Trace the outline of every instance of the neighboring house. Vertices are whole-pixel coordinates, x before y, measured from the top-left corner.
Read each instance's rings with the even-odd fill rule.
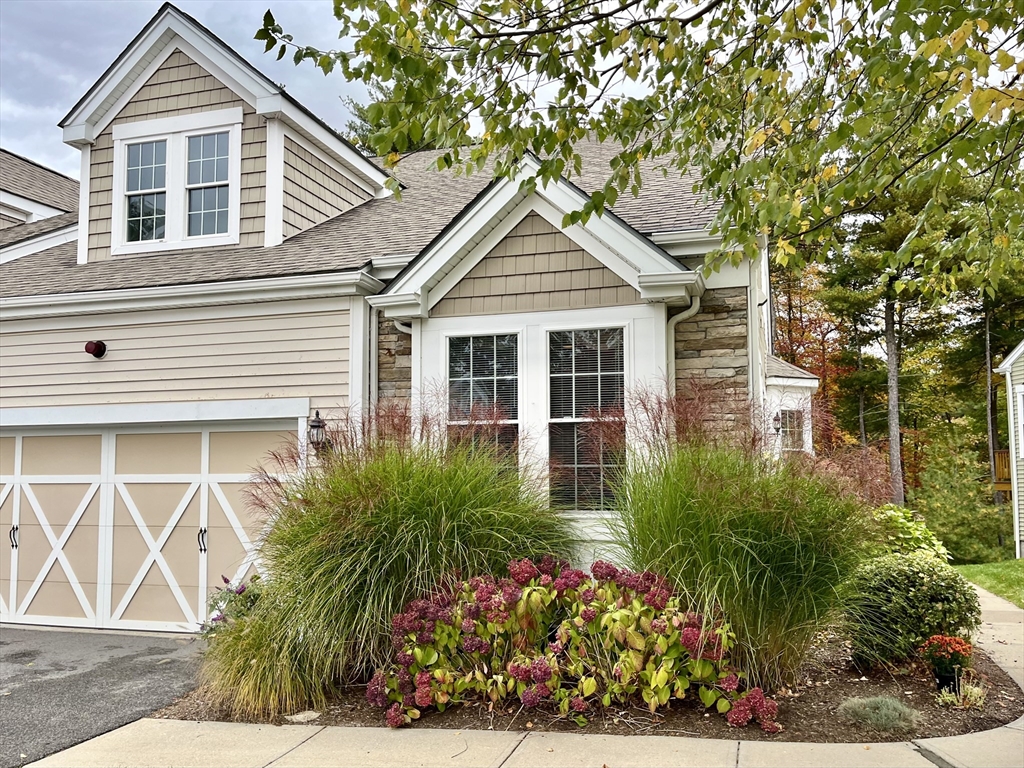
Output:
[[[451,176],[427,168],[435,154],[412,156],[401,163],[402,202],[385,192],[386,174],[189,16],[166,4],[61,123],[65,142],[81,150],[81,202],[73,240],[23,253],[0,267],[0,524],[10,539],[0,559],[0,611],[5,622],[163,630],[194,629],[206,616],[207,595],[222,577],[243,578],[253,567],[258,524],[245,514],[243,490],[253,466],[283,439],[306,447],[308,421],[394,398],[421,412],[440,389],[453,422],[476,404],[502,406],[506,434],[519,436],[524,458],[560,468],[550,490],[592,536],[609,501],[600,460],[587,450],[584,426],[594,408],[621,403],[627,392],[697,379],[715,385],[714,423],[721,429],[747,430],[752,412],[779,421],[778,446],[810,448],[812,378],[770,356],[767,255],[704,275],[696,269],[720,241],[706,232],[716,210],[691,192],[692,179],[665,178],[649,163],[642,193],[583,225],[562,228],[563,215],[582,206],[586,191],[602,183],[615,148],[586,144],[584,174],[526,194],[515,180]]]
[[[80,199],[79,182],[11,152],[0,148],[0,264],[23,255],[66,242],[75,237]]]
[[[994,372],[1005,375],[1006,387],[1009,445],[1011,494],[1017,559],[1024,556],[1024,340],[1019,344]]]

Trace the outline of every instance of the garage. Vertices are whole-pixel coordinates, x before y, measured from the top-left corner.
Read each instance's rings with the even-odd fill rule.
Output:
[[[222,575],[233,580],[245,579],[258,569],[253,543],[260,533],[260,522],[247,511],[244,489],[255,467],[266,459],[268,452],[301,438],[296,418],[259,420],[137,424],[133,426],[51,426],[5,431],[0,436],[0,525],[8,537],[0,549],[0,621],[41,625],[192,632],[205,620],[209,594],[222,583]],[[289,408],[304,418],[308,400]],[[220,403],[217,411],[231,410],[231,403]]]

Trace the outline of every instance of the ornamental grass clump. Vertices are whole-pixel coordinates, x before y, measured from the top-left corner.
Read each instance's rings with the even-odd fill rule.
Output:
[[[367,688],[367,700],[384,711],[385,722],[394,728],[418,719],[426,707],[441,709],[466,701],[517,702],[525,709],[546,706],[584,726],[591,711],[641,700],[652,713],[684,698],[726,715],[731,726],[743,726],[755,719],[766,732],[778,733],[777,704],[758,688],[742,691],[747,676],[731,660],[734,639],[728,625],[685,610],[666,579],[651,572],[631,573],[602,562],[593,564],[593,577],[549,557],[536,564],[527,558],[509,565],[510,578],[476,577],[413,602],[393,619],[393,639],[397,651],[394,663],[377,671]]]
[[[892,697],[880,696],[881,697],[852,698],[845,701],[838,707],[838,714],[843,719],[882,733],[904,732],[912,730],[920,719],[920,713]]]
[[[213,698],[237,716],[263,716],[323,705],[329,692],[340,682],[363,680],[392,657],[390,618],[418,595],[429,594],[467,573],[494,573],[503,570],[510,557],[571,556],[572,541],[567,522],[549,510],[531,480],[497,450],[422,436],[416,441],[365,430],[357,436],[335,434],[332,449],[298,472],[295,457],[285,457],[277,471],[267,473],[252,494],[266,516],[267,530],[258,546],[265,574],[261,596],[248,615],[218,630],[205,655],[201,675]]]
[[[616,492],[620,516],[613,521],[614,535],[631,568],[656,570],[680,586],[687,601],[707,613],[722,615],[737,639],[731,658],[749,674],[752,683],[770,690],[791,679],[808,652],[814,635],[837,617],[844,585],[865,557],[874,535],[872,520],[863,503],[830,478],[814,474],[813,469],[797,460],[773,460],[754,450],[699,441],[660,448],[633,463]]]

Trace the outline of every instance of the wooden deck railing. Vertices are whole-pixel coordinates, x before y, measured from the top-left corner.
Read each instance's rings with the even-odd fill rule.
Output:
[[[1005,450],[999,450],[995,451],[995,480],[996,485],[1004,483],[1008,486],[1011,481],[1011,470],[1009,449]]]

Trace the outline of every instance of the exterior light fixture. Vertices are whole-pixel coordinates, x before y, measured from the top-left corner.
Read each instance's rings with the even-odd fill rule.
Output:
[[[308,419],[308,443],[318,455],[330,444],[326,434],[326,423],[320,416],[319,410],[315,410],[315,417]]]
[[[103,358],[107,350],[107,345],[102,341],[90,341],[85,344],[85,352],[97,359]]]
[[[782,425],[782,420],[781,415],[778,411],[774,416],[772,421],[772,425],[777,436],[781,433]]]

